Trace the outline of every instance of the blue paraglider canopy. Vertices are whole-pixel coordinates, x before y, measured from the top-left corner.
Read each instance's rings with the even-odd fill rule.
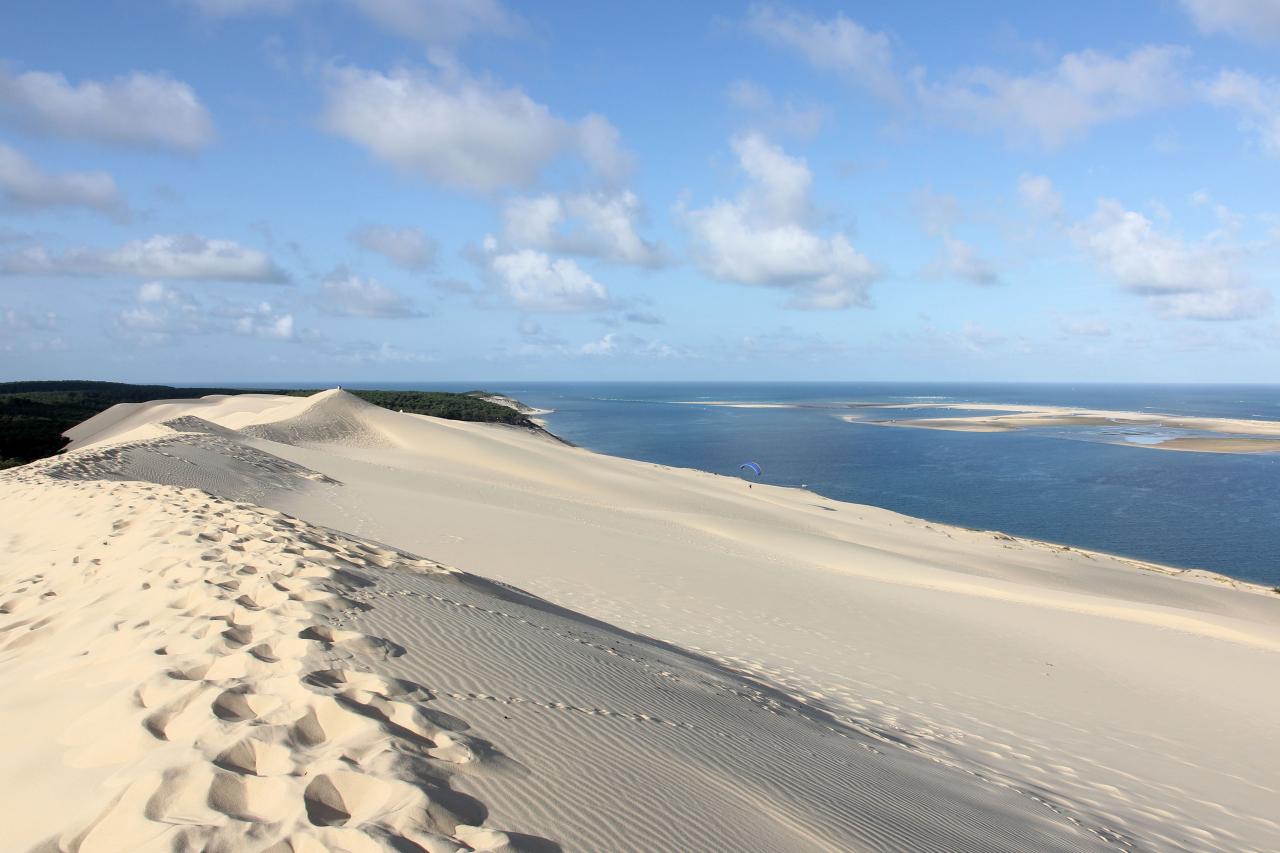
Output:
[[[758,476],[762,476],[762,469],[756,462],[752,461],[744,463],[739,466],[740,469],[746,469],[754,472]]]

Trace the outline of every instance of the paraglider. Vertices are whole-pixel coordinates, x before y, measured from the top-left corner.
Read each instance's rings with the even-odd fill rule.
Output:
[[[758,477],[762,475],[762,470],[758,463],[753,461],[749,461],[739,465],[739,470],[747,470],[754,473]],[[752,488],[752,485],[749,481],[748,488]]]

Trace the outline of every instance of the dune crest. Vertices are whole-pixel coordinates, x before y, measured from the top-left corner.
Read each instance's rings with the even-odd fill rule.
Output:
[[[202,492],[137,483],[67,482],[29,474],[6,478],[1,493],[7,536],[22,539],[16,554],[42,554],[40,565],[5,566],[0,671],[6,674],[9,731],[48,731],[57,744],[21,737],[4,749],[27,772],[5,802],[5,834],[13,849],[96,851],[195,849],[242,850],[425,850],[508,849],[511,839],[497,829],[480,830],[486,807],[449,786],[455,767],[495,753],[456,719],[433,712],[429,688],[366,671],[376,661],[405,651],[386,640],[342,627],[351,612],[366,607],[350,594],[358,588],[344,573],[352,567],[394,560],[407,571],[448,574],[440,565],[321,531],[268,510],[217,500]]]

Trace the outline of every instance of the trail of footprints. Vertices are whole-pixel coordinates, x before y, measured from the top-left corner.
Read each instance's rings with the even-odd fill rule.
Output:
[[[281,853],[321,851],[505,851],[518,849],[508,834],[483,827],[484,805],[450,788],[449,776],[498,755],[491,746],[467,734],[465,722],[428,707],[433,694],[423,686],[355,669],[362,660],[405,653],[398,645],[333,625],[368,605],[346,597],[357,578],[343,575],[348,567],[397,565],[411,570],[448,573],[437,564],[320,531],[271,510],[216,500],[201,492],[132,483],[126,485],[53,482],[33,472],[15,478],[43,488],[97,489],[119,505],[151,500],[146,536],[168,544],[190,539],[195,545],[195,559],[152,561],[137,576],[141,593],[169,592],[168,609],[178,612],[155,649],[156,672],[132,692],[139,723],[153,742],[143,757],[146,769],[87,825],[75,827],[36,849],[72,853],[159,850],[259,850]],[[34,573],[12,585],[0,607],[0,655],[39,635],[40,624],[30,614],[55,595],[43,573]],[[111,539],[126,534],[131,523],[124,512],[96,551],[110,559]],[[77,568],[90,578],[105,559],[76,557]],[[147,625],[115,625],[122,642],[137,638]],[[97,651],[110,651],[110,635]]]

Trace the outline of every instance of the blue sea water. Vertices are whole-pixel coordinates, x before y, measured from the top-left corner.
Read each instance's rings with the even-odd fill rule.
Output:
[[[545,418],[549,429],[573,443],[609,454],[737,476],[742,461],[757,460],[768,483],[804,486],[830,498],[874,505],[931,520],[1025,536],[1178,566],[1203,568],[1270,585],[1280,585],[1280,454],[1243,455],[1157,451],[1123,444],[1152,439],[1113,428],[1047,428],[1001,433],[974,433],[886,427],[846,422],[842,417],[897,418],[959,414],[952,410],[850,409],[849,402],[1044,405],[1280,421],[1280,386],[994,385],[870,383],[493,383],[482,386],[555,412]],[[700,405],[696,401],[799,403],[797,408],[740,408]],[[411,386],[442,389],[440,382]]]

